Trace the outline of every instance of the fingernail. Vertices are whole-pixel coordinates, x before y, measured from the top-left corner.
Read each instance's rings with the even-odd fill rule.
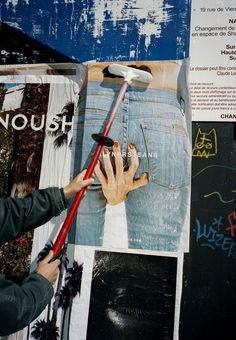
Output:
[[[108,152],[108,149],[104,148],[104,154],[108,154],[109,150]]]
[[[114,142],[114,147],[117,148],[119,147],[119,142],[117,141]]]
[[[129,148],[132,149],[134,149],[134,145],[133,144],[129,144]]]

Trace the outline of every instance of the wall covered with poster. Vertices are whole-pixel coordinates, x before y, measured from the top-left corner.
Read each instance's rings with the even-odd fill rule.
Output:
[[[113,143],[103,148],[96,169],[95,180],[83,199],[66,242],[64,258],[66,266],[60,273],[61,281],[55,285],[55,290],[64,296],[58,306],[58,293],[39,318],[23,331],[9,337],[9,339],[40,339],[41,325],[53,320],[58,328],[57,338],[82,340],[117,339],[162,340],[223,339],[217,335],[226,332],[226,320],[231,316],[227,309],[222,317],[217,314],[215,300],[222,306],[224,298],[234,300],[232,287],[235,276],[225,269],[221,279],[221,271],[207,270],[216,259],[220,268],[230,268],[235,256],[234,245],[234,145],[235,71],[233,39],[235,26],[233,1],[217,1],[213,6],[210,1],[168,0],[131,1],[117,0],[62,0],[45,2],[29,0],[8,0],[1,3],[2,29],[8,29],[11,34],[9,41],[3,40],[1,55],[0,131],[1,135],[1,196],[23,196],[39,187],[62,186],[89,164],[97,144],[91,136],[102,132],[123,83],[121,78],[109,72],[108,67],[114,63],[152,74],[151,83],[132,82],[125,93],[109,133]],[[32,242],[31,262],[32,271],[38,254],[46,244],[54,241],[66,216],[65,212],[38,229],[25,241]],[[215,332],[204,325],[211,321],[208,310],[224,325]],[[26,41],[25,48],[18,47],[13,34]],[[227,328],[227,339],[233,339],[231,329]],[[48,60],[45,50],[45,45],[50,49]],[[230,311],[233,302],[227,305]],[[213,281],[211,286],[205,282]],[[217,301],[218,294],[223,297]],[[205,273],[207,280],[200,273]]]

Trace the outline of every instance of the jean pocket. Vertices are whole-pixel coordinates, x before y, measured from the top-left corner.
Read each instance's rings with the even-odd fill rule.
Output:
[[[155,123],[141,124],[142,131],[147,154],[149,177],[150,181],[154,182],[162,186],[172,189],[176,189],[184,186],[190,184],[191,172],[191,146],[185,127],[184,127],[178,123],[171,123],[160,121]]]
[[[114,100],[114,96],[110,95],[112,94],[108,94],[102,93],[104,94],[92,93],[94,94],[89,93],[86,98],[86,102],[81,100],[79,108],[79,116],[83,117],[84,115],[86,120],[86,121],[95,120],[102,120],[107,119],[108,116],[113,106]]]

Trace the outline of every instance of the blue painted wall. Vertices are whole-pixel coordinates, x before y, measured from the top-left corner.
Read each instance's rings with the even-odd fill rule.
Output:
[[[189,50],[190,8],[190,0],[63,0],[1,0],[1,15],[3,21],[18,28],[27,34],[69,56],[82,61],[94,60],[99,61],[152,60],[168,60],[182,59],[188,56]]]

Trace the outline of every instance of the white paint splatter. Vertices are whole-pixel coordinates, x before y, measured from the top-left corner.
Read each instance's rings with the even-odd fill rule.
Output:
[[[8,8],[11,3],[13,7],[16,7],[18,4],[18,0],[7,0],[6,4],[6,8],[7,6]],[[25,4],[28,5],[29,5],[29,0],[25,0]]]
[[[93,8],[95,21],[94,25],[93,34],[94,38],[102,37],[106,28],[106,23],[111,22],[114,28],[120,21],[124,22],[124,35],[127,31],[127,26],[124,21],[134,21],[140,37],[144,37],[146,49],[150,46],[151,41],[151,37],[161,37],[161,25],[172,20],[168,11],[172,6],[164,4],[164,0],[144,0],[134,0],[130,1],[124,0],[94,0],[94,4]]]
[[[6,24],[17,29],[22,31],[22,29],[18,23],[16,22],[4,21]]]
[[[7,0],[6,4],[7,8],[11,3],[14,7],[18,4],[18,0]]]
[[[135,47],[136,46],[132,45],[131,44],[130,49],[129,55],[130,59],[135,59],[136,55],[136,52]]]

